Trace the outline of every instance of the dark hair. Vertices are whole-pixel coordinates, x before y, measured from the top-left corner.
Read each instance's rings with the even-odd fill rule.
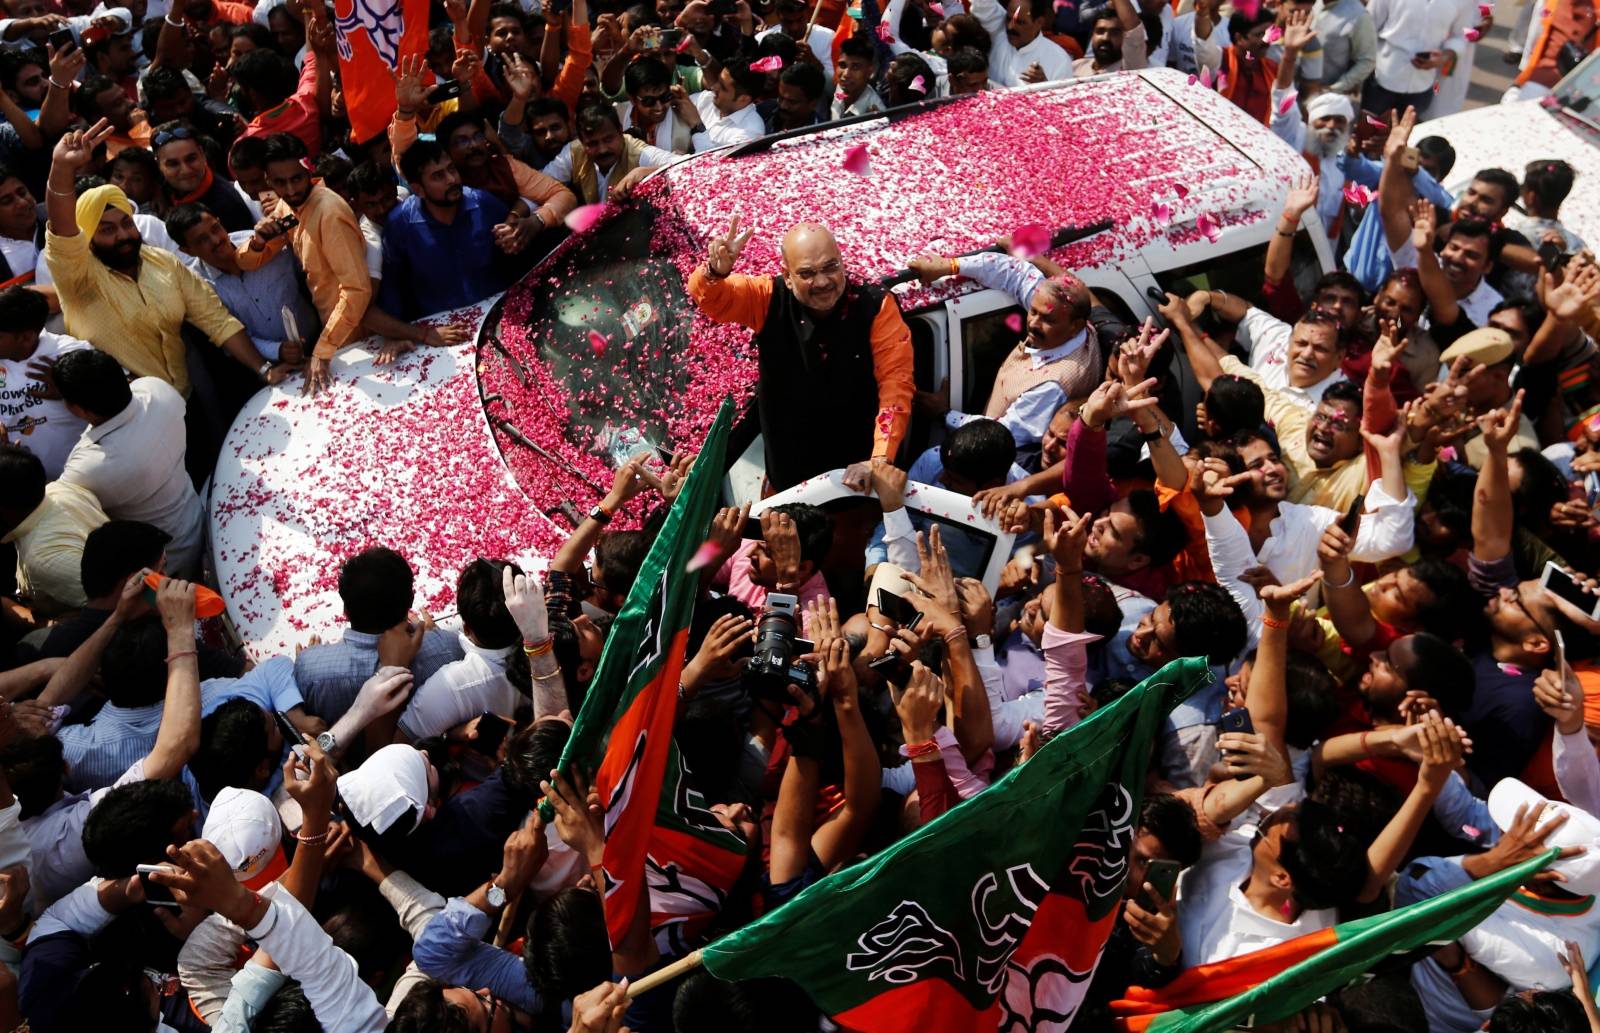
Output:
[[[186,247],[188,234],[199,225],[205,216],[213,214],[205,205],[198,203],[178,205],[166,216],[165,225],[167,232],[180,247]]]
[[[1113,5],[1107,4],[1092,10],[1082,18],[1082,23],[1087,25],[1091,30],[1099,23],[1106,20],[1112,20],[1117,22],[1120,29],[1120,16]],[[1039,17],[1035,13],[1032,17]]]
[[[936,77],[925,60],[917,54],[909,52],[897,55],[889,64],[884,76],[890,106],[915,102],[933,95]],[[919,92],[913,85],[920,77],[924,88]]]
[[[50,316],[48,303],[39,291],[15,285],[0,292],[0,331],[10,333],[41,332]]]
[[[146,997],[149,981],[134,956],[124,954],[94,961],[84,969],[81,976],[70,982],[71,992],[59,995],[60,1000],[42,1001],[29,1009],[29,1018],[42,1030],[94,1030],[98,1033],[149,1033],[156,1029],[157,1020],[151,1017]],[[55,1014],[44,1011],[48,1006]]]
[[[629,64],[624,74],[624,90],[630,97],[647,88],[656,87],[670,87],[673,82],[673,73],[663,61],[658,58],[647,56],[636,59]]]
[[[1353,381],[1343,380],[1329,385],[1323,392],[1323,400],[1333,402],[1346,402],[1354,405],[1358,414],[1363,410],[1363,386]]]
[[[293,95],[298,86],[298,74],[292,62],[274,50],[258,48],[244,54],[231,67],[230,74],[241,87],[257,94],[266,108],[275,107]]]
[[[399,162],[402,174],[408,183],[421,184],[425,167],[441,161],[448,163],[453,161],[445,146],[436,140],[417,140],[400,157]],[[439,139],[449,139],[441,133]]]
[[[456,589],[458,613],[466,629],[486,648],[496,649],[517,645],[522,635],[505,602],[502,572],[507,563],[500,560],[490,560],[479,557],[468,563],[459,574]],[[509,565],[515,575],[523,572],[514,564]]]
[[[413,600],[414,574],[408,562],[398,552],[375,545],[344,561],[339,575],[338,590],[353,631],[365,633],[381,633],[405,620]]]
[[[106,353],[93,348],[70,351],[60,356],[54,367],[54,381],[63,399],[69,404],[77,406],[102,419],[113,417],[124,410],[133,401],[130,385],[119,363]]]
[[[1570,194],[1574,183],[1575,171],[1571,165],[1558,159],[1543,159],[1527,164],[1521,190],[1534,194],[1540,206],[1549,211],[1556,211]]]
[[[807,62],[796,62],[786,66],[780,74],[779,80],[781,84],[790,85],[800,90],[809,99],[815,102],[820,100],[827,88],[827,80],[821,68]]]
[[[29,65],[37,66],[48,75],[48,58],[42,50],[34,46],[29,45],[18,48],[7,48],[0,52],[0,86],[8,90],[15,91],[21,71]]]
[[[240,137],[231,147],[228,157],[228,164],[231,170],[261,168],[265,165],[267,146],[266,140],[257,136]]]
[[[101,664],[103,692],[111,703],[118,706],[133,708],[158,704],[164,700],[167,680],[166,663],[167,650],[166,635],[159,615],[150,613],[117,627],[106,648]]]
[[[571,734],[571,727],[566,721],[553,719],[538,721],[516,732],[508,742],[506,757],[500,769],[502,782],[519,798],[528,801],[530,805],[541,797],[540,782],[549,778],[549,772],[558,768],[561,755]]]
[[[1212,665],[1229,663],[1244,649],[1247,639],[1247,629],[1243,613],[1238,603],[1220,586],[1212,582],[1190,581],[1173,586],[1169,591],[1167,600],[1174,629],[1178,656],[1205,656]]]
[[[601,533],[595,545],[595,571],[600,586],[619,596],[626,597],[632,587],[651,545],[651,540],[643,530],[620,530]]]
[[[16,445],[0,444],[0,499],[5,499],[4,504],[10,511],[25,515],[37,508],[44,499],[47,478],[42,463],[33,452]]]
[[[159,182],[159,165],[155,154],[149,149],[142,147],[128,147],[119,152],[116,157],[107,162],[105,167],[108,171],[119,164],[123,164],[141,169]]]
[[[1539,329],[1545,319],[1546,309],[1536,298],[1524,295],[1506,296],[1490,310],[1490,317],[1505,311],[1515,311],[1521,317],[1528,329],[1530,337]],[[1505,361],[1510,362],[1509,356]]]
[[[1472,179],[1490,184],[1498,188],[1504,193],[1505,202],[1508,206],[1514,203],[1520,196],[1520,190],[1517,178],[1511,173],[1498,167],[1479,170]]]
[[[675,1033],[702,1033],[711,1029],[723,1033],[808,1033],[816,1028],[820,1013],[809,997],[797,984],[785,979],[773,977],[725,983],[699,968],[677,985],[672,1004],[672,1027]]]
[[[1284,682],[1288,706],[1284,737],[1287,744],[1298,749],[1310,749],[1339,716],[1338,683],[1322,661],[1311,654],[1292,649],[1286,655]]]
[[[465,1014],[460,1008],[447,1002],[443,996],[444,986],[430,980],[416,984],[403,999],[385,1028],[385,1033],[470,1033],[472,1027]]]
[[[1513,494],[1513,504],[1517,521],[1527,529],[1536,531],[1545,528],[1548,524],[1552,507],[1568,498],[1567,481],[1558,467],[1535,447],[1527,446],[1510,453],[1521,466],[1523,474],[1519,486]]]
[[[603,905],[595,893],[585,889],[567,888],[541,902],[535,909],[527,924],[524,951],[524,962],[529,982],[547,1002],[563,1002],[611,978],[611,949]]]
[[[736,96],[743,94],[753,98],[761,97],[768,83],[766,73],[751,71],[749,59],[735,58],[725,62],[723,66],[734,86]],[[851,40],[847,39],[845,43],[846,48]]]
[[[1488,260],[1492,262],[1498,259],[1503,243],[1500,235],[1494,232],[1491,224],[1479,219],[1464,217],[1455,220],[1448,228],[1444,237],[1446,243],[1458,237],[1470,239],[1484,239],[1488,251]]]
[[[800,545],[802,561],[809,561],[819,570],[832,547],[832,525],[825,511],[819,507],[805,503],[790,503],[774,507],[772,511],[786,514],[793,520]]]
[[[1090,693],[1097,709],[1108,706],[1125,695],[1138,685],[1131,679],[1111,677],[1102,679],[1094,685]]]
[[[96,99],[102,94],[111,90],[122,90],[118,83],[107,76],[96,73],[88,76],[73,93],[70,100],[72,109],[86,121],[93,123],[104,115]]]
[[[193,812],[194,806],[190,790],[179,780],[141,780],[113,788],[91,809],[85,821],[82,836],[85,855],[101,878],[123,878],[133,875],[138,864],[164,862],[166,848],[173,841],[173,825]]]
[[[1203,844],[1194,810],[1175,796],[1163,793],[1146,795],[1141,807],[1138,826],[1141,831],[1147,832],[1159,839],[1169,857],[1187,869],[1198,862]]]
[[[21,808],[19,817],[23,820],[42,814],[60,797],[65,773],[63,744],[57,736],[47,734],[35,737],[17,737],[0,752],[0,765]]]
[[[1488,1022],[1487,1033],[1586,1033],[1591,1028],[1583,1007],[1571,990],[1558,990],[1535,990],[1525,994],[1514,994],[1505,998],[1497,1005]]]
[[[276,47],[277,43],[276,38],[268,26],[253,22],[249,22],[241,25],[234,25],[229,28],[229,39],[247,38],[259,49],[271,49]]]
[[[1250,15],[1237,10],[1231,14],[1228,20],[1228,35],[1230,40],[1237,41],[1250,33],[1255,28],[1264,24],[1270,24],[1276,22],[1276,15],[1272,10],[1262,8],[1257,10],[1256,14]]]
[[[395,187],[393,172],[374,161],[366,161],[354,167],[345,183],[346,189],[352,196],[381,193],[386,187]]]
[[[987,73],[989,66],[987,53],[972,46],[963,46],[956,49],[947,60],[947,74],[951,76],[981,72]]]
[[[343,155],[324,151],[313,163],[313,175],[323,180],[324,185],[336,192],[342,193],[350,175],[354,168],[354,163]]]
[[[1408,689],[1422,691],[1438,700],[1444,713],[1451,716],[1460,714],[1470,703],[1475,690],[1475,670],[1472,662],[1446,639],[1427,632],[1418,632],[1412,636],[1411,644],[1417,660],[1410,670],[1402,672]]]
[[[564,102],[553,97],[543,96],[529,103],[525,110],[525,123],[531,125],[534,120],[551,115],[559,116],[566,123],[571,113]]]
[[[110,520],[89,532],[85,540],[80,562],[80,577],[85,596],[91,600],[112,593],[125,578],[143,568],[156,566],[171,537],[166,531],[138,520]]]
[[[290,980],[279,988],[270,998],[250,1026],[252,1033],[321,1033],[323,1027],[318,1020],[298,981]]]
[[[939,25],[945,33],[947,45],[958,52],[962,48],[969,47],[986,56],[991,52],[993,39],[991,35],[976,16],[964,13],[949,16]],[[986,60],[984,67],[988,67]]]
[[[288,133],[274,133],[267,137],[262,159],[263,167],[276,162],[289,161],[298,163],[309,158],[309,153],[304,142],[298,136]]]
[[[1049,20],[1053,18],[1055,9],[1053,0],[1028,0],[1029,17],[1034,20]]]
[[[250,699],[239,697],[225,701],[201,721],[199,746],[188,764],[204,798],[210,801],[222,788],[258,789],[255,779],[263,759],[267,757],[269,744],[262,709]]]
[[[945,469],[981,487],[1004,482],[1016,458],[1016,443],[1012,432],[997,420],[980,418],[966,422],[948,434],[940,445],[940,460]]]
[[[1366,301],[1366,292],[1360,281],[1350,273],[1342,270],[1335,270],[1322,275],[1316,283],[1311,296],[1315,297],[1327,290],[1334,289],[1347,290],[1353,292],[1359,301]]]
[[[1453,168],[1457,157],[1455,149],[1445,138],[1436,135],[1423,138],[1416,145],[1422,157],[1433,160],[1440,168],[1440,176],[1447,176]]]
[[[1291,878],[1293,896],[1302,908],[1315,909],[1334,907],[1355,902],[1370,875],[1366,842],[1345,827],[1344,817],[1316,799],[1307,798],[1299,803],[1296,817],[1297,841],[1283,840],[1280,862]]]
[[[1135,489],[1126,496],[1130,511],[1139,526],[1139,540],[1133,549],[1148,556],[1151,566],[1160,567],[1170,563],[1182,550],[1187,542],[1187,533],[1176,510],[1162,510],[1156,494],[1148,489]]]
[[[845,39],[839,45],[839,57],[848,56],[869,61],[875,66],[877,58],[875,46],[865,35],[855,34]]]
[[[1238,432],[1255,432],[1265,421],[1265,405],[1264,392],[1254,380],[1235,374],[1222,374],[1214,378],[1204,397],[1206,416],[1220,426],[1219,438],[1226,439]]]
[[[1474,626],[1481,614],[1482,598],[1472,591],[1467,574],[1454,564],[1436,557],[1423,557],[1410,565],[1411,573],[1435,596],[1432,603],[1419,607],[1414,618],[1417,629],[1429,632],[1447,640],[1463,637],[1463,632]]]
[[[488,130],[487,121],[475,110],[457,110],[440,119],[434,130],[435,140],[448,150],[451,138],[461,127],[475,127],[481,130]]]
[[[574,122],[574,131],[579,137],[592,135],[603,131],[608,125],[621,132],[620,118],[613,104],[602,102],[593,102],[584,105],[578,109]]]

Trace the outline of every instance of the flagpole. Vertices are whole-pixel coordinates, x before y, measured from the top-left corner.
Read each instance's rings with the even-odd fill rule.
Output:
[[[803,44],[808,44],[809,36],[817,21],[820,12],[822,0],[816,0],[809,20],[800,42]]]
[[[626,995],[630,999],[671,981],[701,966],[703,953],[697,948],[688,955],[629,984]]]

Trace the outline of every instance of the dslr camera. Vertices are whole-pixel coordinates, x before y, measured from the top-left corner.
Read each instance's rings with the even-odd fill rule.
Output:
[[[813,666],[793,659],[811,650],[811,643],[797,637],[801,625],[797,596],[771,592],[767,597],[759,619],[753,654],[747,663],[745,675],[752,695],[759,699],[769,699],[785,705],[794,702],[786,687],[793,684],[812,696],[818,692],[816,672]]]

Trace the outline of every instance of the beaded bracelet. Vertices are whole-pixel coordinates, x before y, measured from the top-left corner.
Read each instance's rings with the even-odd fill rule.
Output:
[[[315,845],[323,842],[329,837],[329,831],[325,829],[321,834],[308,837],[297,831],[294,838],[300,843],[308,845]]]
[[[175,651],[166,657],[165,662],[169,664],[175,660],[188,656],[197,656],[197,650],[193,649]]]
[[[1261,617],[1261,622],[1264,627],[1280,630],[1286,629],[1290,626],[1289,622],[1276,619],[1264,613]]]

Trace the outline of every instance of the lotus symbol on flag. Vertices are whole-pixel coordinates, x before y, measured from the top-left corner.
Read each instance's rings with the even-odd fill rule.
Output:
[[[1106,787],[1096,810],[1086,818],[1070,869],[1079,882],[1078,895],[1086,904],[1098,900],[1107,900],[1121,894],[1127,867],[1128,850],[1133,834],[1132,820],[1134,816],[1132,797],[1121,784],[1113,784]]]
[[[400,44],[404,34],[403,6],[398,0],[350,0],[351,8],[347,14],[335,14],[336,43],[339,56],[346,61],[351,60],[353,54],[351,41],[354,36],[365,33],[375,51],[385,64],[391,67],[397,66]]]
[[[944,967],[947,978],[957,982],[964,978],[964,967],[960,946],[954,935],[937,924],[919,902],[903,900],[884,918],[860,936],[858,940],[860,951],[846,956],[846,967],[852,971],[869,971],[868,980],[882,980],[893,985],[906,984],[933,976],[920,970],[934,966]]]
[[[1085,994],[1077,987],[1089,978],[1093,970],[1078,972],[1058,956],[1046,954],[1033,959],[1026,967],[1012,963],[1000,1001],[1002,1009],[997,1033],[1062,1033],[1070,1027]]]

